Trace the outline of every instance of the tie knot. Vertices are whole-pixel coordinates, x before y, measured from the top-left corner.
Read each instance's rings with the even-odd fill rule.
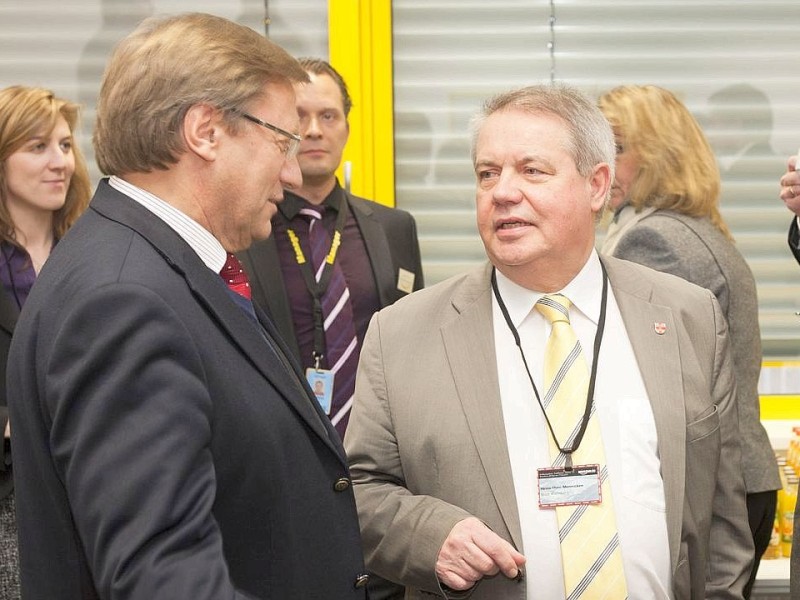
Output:
[[[229,277],[235,274],[242,273],[243,271],[241,262],[238,259],[233,253],[227,253],[226,261],[221,270],[220,275],[224,277]]]
[[[325,210],[325,206],[318,206],[313,208],[307,207],[300,209],[299,214],[306,216],[309,220],[309,222],[313,222],[316,220],[321,220]]]
[[[227,253],[226,261],[221,270],[220,274],[230,289],[241,295],[249,300],[251,297],[250,287],[247,275],[244,270],[242,265],[238,258],[232,253]]]
[[[551,324],[557,322],[563,322],[570,323],[569,316],[569,308],[572,302],[562,294],[544,295],[536,304],[535,307]]]

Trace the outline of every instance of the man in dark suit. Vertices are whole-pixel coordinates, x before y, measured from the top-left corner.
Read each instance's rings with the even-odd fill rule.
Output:
[[[800,263],[800,173],[798,169],[800,161],[800,154],[788,158],[787,170],[780,179],[780,197],[793,214],[788,235],[788,244],[796,260]],[[800,598],[800,503],[795,510],[793,529],[792,549],[790,565],[790,578],[791,598]]]
[[[90,207],[50,256],[18,322],[10,352],[9,387],[24,599],[324,599],[367,598],[354,497],[341,444],[267,317],[248,300],[249,287],[232,254],[270,234],[270,220],[284,188],[301,184],[296,160],[298,122],[292,85],[307,78],[295,59],[254,31],[211,15],[192,14],[145,21],[117,47],[107,68],[99,99],[94,143],[99,166],[110,178],[100,182]]]
[[[318,59],[299,59],[311,82],[295,85],[302,138],[298,159],[303,178],[303,187],[288,192],[272,221],[274,235],[254,245],[241,256],[252,283],[254,299],[268,310],[280,332],[312,380],[322,373],[329,373],[333,380],[333,397],[323,401],[333,424],[343,437],[348,422],[360,346],[373,313],[424,285],[415,221],[409,213],[354,196],[340,186],[336,175],[349,134],[348,116],[352,103],[344,79],[329,63]],[[304,276],[303,270],[311,263],[308,209],[315,210],[324,209],[322,223],[331,239],[340,231],[341,241],[333,267],[340,268],[347,285],[346,311],[351,312],[356,341],[340,361],[334,353],[328,331],[321,335],[322,322],[329,314],[321,314],[315,322],[314,301],[316,282]],[[336,223],[344,209],[343,224]],[[310,258],[302,265],[303,256]]]

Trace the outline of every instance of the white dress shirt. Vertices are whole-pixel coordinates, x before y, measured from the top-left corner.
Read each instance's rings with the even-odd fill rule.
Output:
[[[649,400],[613,291],[609,285],[605,330],[600,352],[594,400],[603,438],[629,599],[672,599],[670,555],[668,545],[663,481],[661,477],[655,424]],[[535,397],[519,351],[495,298],[493,302],[493,318],[500,392],[523,539],[522,551],[526,558],[527,599],[562,600],[565,596],[557,519],[554,509],[540,509],[538,503],[537,469],[550,466],[547,427],[542,410]],[[533,306],[543,294],[516,285],[497,271],[498,289],[521,339],[523,350],[539,393],[543,397],[543,356],[551,325]],[[582,271],[561,291],[572,303],[570,318],[590,369],[601,303],[602,273],[598,255],[594,251]]]

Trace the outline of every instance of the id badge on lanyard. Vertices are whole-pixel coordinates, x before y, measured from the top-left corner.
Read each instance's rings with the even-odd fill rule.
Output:
[[[539,508],[553,508],[561,506],[596,504],[602,503],[601,481],[598,464],[592,465],[578,465],[569,470],[564,468],[538,468],[538,478]]]

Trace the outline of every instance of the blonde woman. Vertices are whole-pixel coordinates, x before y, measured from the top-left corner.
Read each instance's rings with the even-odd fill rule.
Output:
[[[610,205],[616,214],[600,251],[679,276],[714,293],[727,319],[736,378],[742,465],[747,494],[748,513],[755,544],[754,567],[744,595],[749,597],[761,556],[768,545],[774,518],[777,490],[780,484],[774,453],[760,419],[757,386],[762,359],[756,288],[752,273],[736,246],[719,210],[720,178],[714,155],[699,125],[684,104],[670,91],[654,86],[621,86],[599,97],[599,106],[613,127],[617,149],[616,174]]]
[[[78,107],[45,89],[14,86],[0,90],[0,285],[0,431],[4,431],[3,444],[0,450],[0,600],[19,599],[18,565],[10,440],[11,431],[6,404],[5,376],[8,351],[16,319],[41,268],[53,247],[85,208],[90,197],[90,184],[85,164],[73,140],[73,133],[77,125]]]

